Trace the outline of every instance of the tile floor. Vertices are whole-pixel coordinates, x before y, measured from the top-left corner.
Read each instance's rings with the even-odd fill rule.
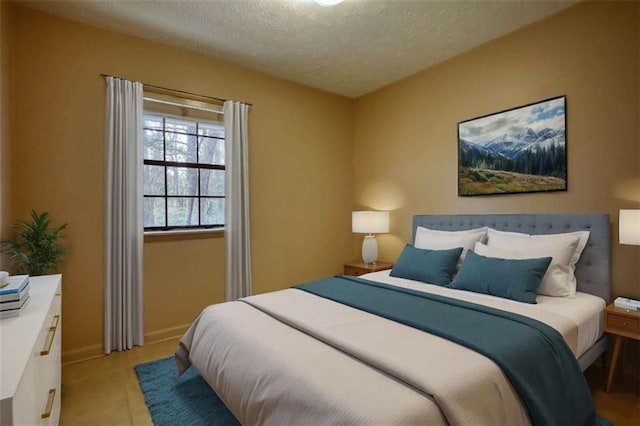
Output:
[[[60,426],[123,425],[153,425],[133,368],[137,364],[173,355],[178,342],[178,338],[151,344],[124,352],[115,352],[108,356],[63,366],[62,371],[62,404]]]

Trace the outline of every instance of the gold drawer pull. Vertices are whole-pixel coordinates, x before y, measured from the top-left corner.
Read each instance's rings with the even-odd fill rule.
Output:
[[[55,400],[56,389],[54,388],[49,390],[49,394],[48,398],[45,413],[41,414],[41,418],[44,419],[50,417],[53,408],[54,398]]]
[[[45,343],[45,348],[47,349],[43,349],[40,353],[41,356],[48,355],[50,352],[51,348],[59,322],[60,315],[54,315],[53,318],[53,323],[49,330],[46,342]]]

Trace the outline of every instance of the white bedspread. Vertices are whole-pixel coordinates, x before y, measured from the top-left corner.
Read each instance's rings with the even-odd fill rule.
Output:
[[[521,401],[497,365],[482,355],[436,336],[294,289],[287,289],[208,307],[201,314],[181,341],[175,356],[181,371],[192,363],[240,421],[244,424],[526,424],[529,420]],[[458,291],[457,297],[529,316],[546,323],[560,332],[574,352],[578,352],[578,335],[576,322],[554,311],[493,297]],[[392,284],[409,287],[421,285],[420,289],[437,293],[442,290],[457,291],[409,282]],[[390,282],[371,273],[367,278]]]

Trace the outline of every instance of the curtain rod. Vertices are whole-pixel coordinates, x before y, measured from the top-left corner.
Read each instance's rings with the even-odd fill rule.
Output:
[[[141,82],[145,87],[152,88],[181,94],[188,95],[213,100],[226,103],[227,99],[219,98],[210,96],[202,95],[190,92],[173,89],[160,86],[153,85]],[[124,78],[108,74],[99,74],[103,77],[112,77],[121,79],[125,79]],[[241,102],[249,106],[253,106],[253,104],[246,102]]]
[[[211,112],[219,114],[223,114],[222,110],[210,108],[205,108],[197,106],[184,104],[180,103],[167,101],[148,97],[143,97],[143,100],[156,103],[169,105],[174,106],[207,112]]]

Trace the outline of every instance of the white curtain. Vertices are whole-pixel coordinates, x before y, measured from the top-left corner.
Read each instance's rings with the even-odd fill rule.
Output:
[[[143,240],[142,205],[142,135],[143,87],[141,83],[106,76],[107,85],[105,125],[106,165],[105,212],[105,310],[104,350],[107,355],[114,350],[120,351],[130,349],[135,345],[143,345],[142,244]]]
[[[226,263],[225,297],[227,301],[235,300],[252,294],[251,255],[250,244],[249,205],[248,159],[248,112],[249,106],[240,102],[226,101],[224,105],[226,181],[225,222]]]

